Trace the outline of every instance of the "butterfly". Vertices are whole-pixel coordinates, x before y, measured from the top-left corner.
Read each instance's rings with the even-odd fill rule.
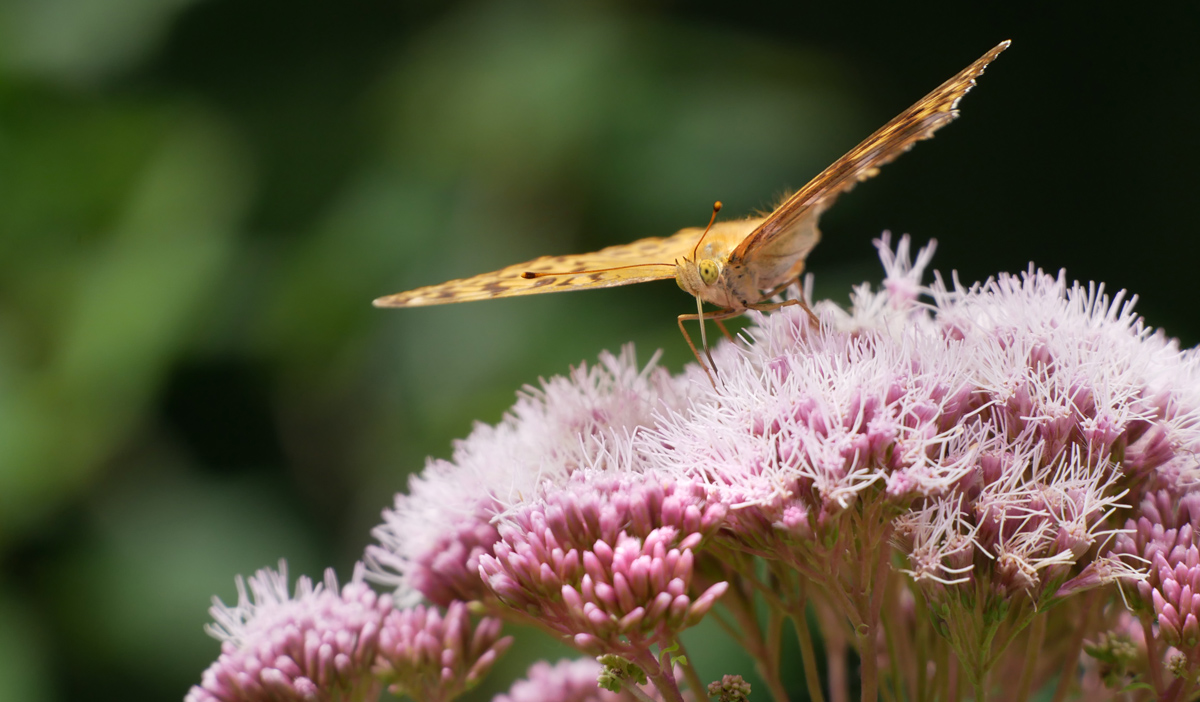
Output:
[[[817,175],[765,217],[714,222],[721,203],[716,203],[708,228],[686,228],[669,237],[647,238],[585,254],[542,257],[484,274],[381,297],[373,301],[376,307],[416,307],[505,297],[618,286],[672,278],[697,301],[697,313],[678,316],[679,327],[701,366],[705,365],[683,322],[700,320],[702,348],[708,350],[703,320],[714,320],[728,336],[721,321],[751,310],[767,311],[788,305],[802,305],[815,323],[815,317],[802,300],[772,301],[803,273],[806,257],[819,240],[818,219],[840,194],[878,173],[879,169],[956,118],[958,102],[971,89],[988,64],[1011,44],[1005,40],[900,114]],[[705,315],[705,301],[720,308]]]

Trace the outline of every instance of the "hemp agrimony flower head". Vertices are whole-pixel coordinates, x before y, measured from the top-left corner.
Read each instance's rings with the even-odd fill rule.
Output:
[[[377,699],[383,687],[427,702],[448,702],[476,684],[511,643],[511,637],[499,638],[500,620],[486,618],[473,628],[464,603],[454,603],[444,617],[432,608],[394,609],[390,595],[377,595],[363,580],[363,567],[357,566],[353,580],[340,589],[331,569],[323,582],[315,585],[305,576],[297,581],[294,597],[289,597],[286,566],[282,561],[278,571],[262,569],[248,579],[251,595],[247,594],[245,581],[238,577],[239,602],[231,608],[216,600],[211,612],[216,623],[207,630],[222,642],[222,654],[187,696],[187,702],[256,702],[283,700],[344,700],[348,702]]]
[[[362,581],[363,568],[356,568],[353,580],[340,589],[332,570],[327,571],[324,583],[313,584],[306,576],[298,579],[293,597],[289,597],[286,564],[281,561],[278,572],[265,568],[249,578],[249,595],[246,580],[237,578],[238,603],[232,607],[215,600],[210,612],[216,622],[206,630],[222,642],[222,654],[203,674],[201,686],[193,687],[186,697],[187,702],[222,702],[274,700],[357,700],[377,698],[381,683],[370,674],[377,653],[381,624],[393,609],[390,595],[379,596]]]
[[[448,461],[432,461],[388,511],[367,553],[368,573],[408,606],[422,598],[449,609],[444,619],[420,608],[380,614],[371,631],[376,660],[365,664],[376,678],[421,699],[447,699],[475,681],[506,643],[487,620],[466,638],[464,602],[478,613],[535,626],[601,661],[604,686],[640,700],[704,698],[708,681],[731,699],[748,694],[740,670],[698,671],[685,651],[681,633],[711,613],[756,662],[756,695],[785,699],[781,639],[791,618],[810,699],[824,697],[816,652],[824,650],[829,696],[846,700],[853,675],[864,700],[875,701],[884,685],[893,699],[953,699],[969,684],[975,698],[1025,699],[1054,679],[1059,699],[1076,687],[1091,693],[1135,683],[1161,699],[1184,700],[1200,686],[1200,375],[1200,354],[1147,329],[1125,298],[1033,269],[971,286],[941,280],[921,286],[932,246],[911,257],[907,237],[892,250],[887,236],[878,243],[887,277],[879,290],[857,287],[847,312],[826,301],[811,305],[821,324],[794,308],[752,316],[740,339],[714,348],[715,383],[696,365],[675,378],[651,363],[640,369],[630,349],[524,391],[499,426],[477,426]],[[535,669],[523,690],[544,689],[543,699],[596,699],[595,676],[575,687],[583,662]],[[347,671],[365,663],[347,654]]]
[[[1136,597],[1131,604],[1138,621],[1140,632],[1150,631],[1152,635],[1141,639],[1150,660],[1150,676],[1157,688],[1194,689],[1200,672],[1200,596],[1200,540],[1196,537],[1200,524],[1200,492],[1172,489],[1163,489],[1146,495],[1138,511],[1140,516],[1127,520],[1125,533],[1119,535],[1112,551],[1146,566],[1146,576],[1137,583]],[[1105,663],[1113,656],[1105,650],[1097,658]]]
[[[473,687],[488,673],[496,660],[512,644],[512,637],[499,638],[501,622],[494,618],[485,618],[473,630],[465,602],[453,602],[444,616],[433,608],[420,605],[404,610],[392,610],[383,621],[379,637],[379,656],[373,672],[388,684],[391,692],[427,702],[448,702]]]
[[[494,556],[482,556],[480,569],[489,588],[504,604],[536,619],[541,625],[572,639],[576,647],[591,654],[610,653],[638,661],[652,645],[670,647],[681,630],[698,622],[725,590],[726,583],[716,583],[702,590],[693,590],[694,549],[721,524],[725,511],[721,504],[706,505],[703,491],[691,484],[640,476],[611,477],[584,472],[539,503],[532,503],[501,524],[502,539],[494,548]]]
[[[645,698],[659,699],[652,688],[640,690],[645,697],[626,691],[613,692],[597,686],[597,680],[603,671],[603,666],[591,657],[572,660],[561,660],[554,665],[541,661],[530,667],[525,678],[515,682],[507,693],[495,697],[491,702],[644,702]]]
[[[628,461],[637,457],[609,455],[636,428],[653,424],[654,411],[683,404],[688,386],[651,363],[639,371],[631,347],[617,357],[604,353],[598,366],[574,368],[569,378],[555,377],[538,389],[526,388],[511,411],[497,426],[477,424],[469,439],[456,443],[453,461],[431,460],[423,473],[410,478],[409,493],[396,495],[394,508],[384,512],[384,523],[372,532],[381,544],[368,548],[366,557],[375,578],[396,588],[399,601],[409,603],[423,597],[444,607],[454,600],[473,600],[488,596],[478,573],[479,557],[489,553],[500,536],[493,521],[497,515],[539,493],[544,485],[561,484],[582,467],[602,468],[618,458]]]

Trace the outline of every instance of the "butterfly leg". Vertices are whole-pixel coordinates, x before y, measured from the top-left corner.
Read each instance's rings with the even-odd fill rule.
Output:
[[[808,316],[810,325],[814,329],[819,328],[820,324],[819,319],[803,299],[791,299],[780,302],[761,302],[749,306],[749,309],[753,309],[757,311],[763,312],[776,310],[788,306],[799,305]],[[762,299],[767,300],[774,296],[774,294],[768,294]]]
[[[721,319],[706,317],[706,319],[713,319],[714,322],[722,332],[726,339],[732,342],[734,339]]]
[[[705,345],[704,352],[705,358],[702,358],[698,350],[684,326],[684,322],[700,320],[700,314],[684,314],[678,316],[678,323],[680,330],[697,361],[704,369],[715,389],[716,387],[714,375],[716,368],[709,349]],[[744,310],[735,311],[723,310],[704,315],[704,320],[712,320],[720,323],[721,320],[732,318],[742,314]],[[708,364],[704,363],[707,357]],[[721,325],[723,330],[725,326]]]
[[[770,299],[781,294],[796,281],[790,281],[782,284],[765,294],[760,302]]]
[[[705,346],[705,353],[708,357],[709,363],[705,363],[685,327],[683,322],[699,319],[699,315],[691,315],[685,314],[678,316],[678,323],[680,330],[693,354],[697,361],[704,370],[715,390],[716,388],[715,380],[710,369],[710,364],[713,364],[710,353]]]
[[[767,303],[767,301],[782,293],[794,282],[799,283],[798,279],[795,281],[790,281],[779,286],[765,294],[757,305],[751,305],[750,307],[759,311],[768,311],[795,304],[799,304],[809,317],[810,326],[818,329],[820,324],[819,319],[803,299],[802,297],[791,300],[787,300],[782,303]],[[765,308],[760,306],[762,305],[775,305]]]

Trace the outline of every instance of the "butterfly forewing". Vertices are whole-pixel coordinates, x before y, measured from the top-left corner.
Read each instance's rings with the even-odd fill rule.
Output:
[[[546,256],[488,273],[425,287],[376,299],[373,303],[379,307],[416,307],[515,296],[626,285],[675,277],[675,260],[690,256],[704,230],[697,228],[687,228],[669,237],[647,238],[627,244],[612,246],[593,253],[561,256]],[[761,218],[720,223],[717,227],[740,240],[760,223]]]
[[[992,60],[1008,47],[1010,42],[1004,41],[882,127],[823,171],[771,213],[734,251],[730,260],[751,262],[758,253],[769,251],[773,242],[788,235],[799,218],[817,216],[831,205],[838,195],[850,189],[856,184],[877,174],[880,167],[890,162],[909,149],[918,141],[930,138],[937,130],[957,117],[957,103],[975,84],[975,80]]]

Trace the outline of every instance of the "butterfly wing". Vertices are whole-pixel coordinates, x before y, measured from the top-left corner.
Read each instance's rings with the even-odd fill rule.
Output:
[[[958,101],[975,85],[975,80],[992,60],[1009,46],[1010,41],[1004,41],[878,130],[823,171],[770,214],[757,229],[744,239],[734,251],[730,260],[735,263],[770,254],[778,247],[791,248],[785,241],[803,220],[816,217],[831,205],[838,195],[853,188],[856,184],[877,174],[880,167],[890,162],[909,149],[918,141],[930,138],[940,128],[956,118]]]
[[[675,260],[690,256],[704,230],[697,228],[686,228],[669,237],[646,238],[627,244],[612,246],[593,253],[562,256],[546,256],[488,273],[378,298],[373,302],[376,307],[414,307],[553,292],[612,287],[675,277]],[[717,224],[717,228],[737,227],[741,232],[739,240],[762,220],[754,219]]]

